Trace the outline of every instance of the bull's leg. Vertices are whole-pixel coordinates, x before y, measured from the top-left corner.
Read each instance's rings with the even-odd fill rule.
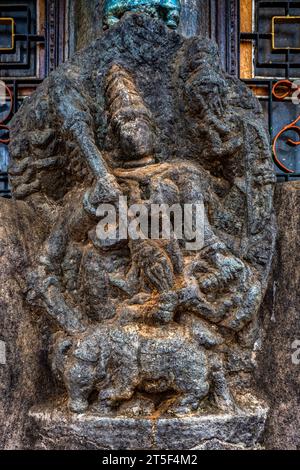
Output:
[[[77,413],[81,413],[87,410],[89,405],[88,399],[90,394],[93,390],[95,378],[95,367],[92,365],[84,361],[77,360],[76,362],[70,364],[70,366],[66,364],[64,376],[65,384],[68,391],[69,399],[68,405],[70,410]]]
[[[135,386],[127,385],[122,388],[119,384],[115,387],[110,387],[107,389],[100,391],[99,395],[99,399],[98,403],[97,408],[100,411],[113,409],[116,405],[123,401],[127,401],[131,399],[134,393]]]
[[[133,345],[131,350],[129,345],[129,347],[122,350],[114,359],[115,365],[115,369],[108,388],[101,390],[99,394],[97,407],[98,411],[103,412],[108,411],[116,407],[121,402],[127,401],[131,399],[138,384],[139,380],[139,372],[136,352]]]
[[[209,391],[208,370],[205,351],[187,348],[182,351],[182,357],[178,358],[180,361],[180,368],[174,371],[175,378],[174,389],[178,392],[179,396],[178,397],[168,411],[169,413],[177,415],[182,415],[190,413],[198,409],[201,401],[206,397]]]
[[[199,408],[202,399],[208,394],[209,388],[209,383],[205,381],[205,382],[200,385],[195,380],[194,384],[189,384],[188,388],[190,386],[195,388],[190,390],[183,392],[174,402],[168,410],[168,414],[179,415],[185,415],[195,411]]]
[[[225,374],[221,358],[219,358],[217,354],[212,354],[210,359],[211,365],[212,387],[213,389],[215,402],[218,408],[224,411],[230,412],[231,411],[236,411],[237,406],[233,397],[230,390]]]

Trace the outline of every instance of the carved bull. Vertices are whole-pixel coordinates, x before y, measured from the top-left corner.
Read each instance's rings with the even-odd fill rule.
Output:
[[[78,413],[86,411],[89,406],[89,398],[94,391],[98,390],[98,399],[95,405],[96,409],[103,414],[110,411],[119,404],[132,398],[136,390],[153,394],[160,394],[164,392],[173,392],[178,397],[169,411],[178,414],[184,414],[197,409],[201,400],[207,395],[209,390],[207,353],[195,339],[191,338],[180,325],[168,325],[169,329],[132,324],[115,327],[108,325],[90,328],[83,333],[73,338],[62,333],[58,334],[53,348],[52,365],[62,378],[68,391],[70,410]]]

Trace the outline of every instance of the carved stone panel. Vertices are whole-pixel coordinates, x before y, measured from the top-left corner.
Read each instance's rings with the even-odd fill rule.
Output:
[[[42,408],[32,410],[31,415],[37,424],[48,436],[55,435],[60,417],[72,415],[72,419],[62,418],[62,426],[75,426],[94,447],[105,445],[90,428],[101,419],[129,421],[137,433],[134,419],[143,418],[147,428],[153,419],[161,420],[155,431],[157,442],[165,442],[166,428],[175,435],[191,425],[191,438],[181,443],[186,449],[207,440],[202,430],[207,414],[211,420],[211,439],[239,443],[231,431],[232,427],[246,425],[239,442],[247,447],[255,445],[262,431],[267,411],[254,386],[255,353],[260,335],[257,313],[264,294],[272,257],[275,234],[272,204],[274,178],[267,131],[260,105],[244,84],[222,72],[216,45],[207,39],[185,38],[148,15],[129,13],[95,42],[53,73],[26,102],[13,120],[10,150],[13,160],[10,173],[15,198],[29,204],[45,227],[45,235],[26,274],[26,301],[33,311],[38,311],[51,321],[52,346],[48,355],[52,370],[61,387]],[[176,236],[173,220],[170,239],[132,236],[103,239],[98,234],[99,207],[119,207],[120,198],[126,198],[129,206],[142,205],[148,210],[160,204],[184,206],[200,204],[204,209],[203,243],[195,250]],[[120,222],[115,222],[116,234],[120,232]],[[118,449],[121,441],[108,444]],[[173,447],[170,437],[166,445]]]

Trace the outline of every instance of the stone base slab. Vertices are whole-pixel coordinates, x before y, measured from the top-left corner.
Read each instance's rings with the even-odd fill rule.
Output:
[[[268,410],[264,406],[234,414],[220,414],[196,415],[179,418],[166,418],[162,417],[153,419],[148,418],[104,417],[94,414],[74,414],[64,410],[56,410],[44,407],[34,408],[30,411],[30,417],[32,422],[31,431],[33,435],[35,449],[58,450],[96,449],[119,450],[160,450],[213,449],[252,449],[257,448],[263,432]]]

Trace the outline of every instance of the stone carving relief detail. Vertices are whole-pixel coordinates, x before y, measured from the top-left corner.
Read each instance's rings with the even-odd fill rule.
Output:
[[[215,44],[202,38],[185,39],[148,16],[131,13],[103,34],[97,41],[54,72],[25,103],[13,120],[10,150],[13,159],[10,176],[15,198],[24,201],[35,210],[37,224],[43,224],[44,239],[36,254],[35,262],[28,271],[26,301],[31,307],[33,316],[50,317],[53,343],[49,358],[53,372],[63,387],[53,399],[52,407],[64,393],[70,410],[77,413],[124,414],[130,416],[146,416],[154,413],[180,416],[192,413],[238,412],[256,400],[253,378],[255,345],[259,337],[258,310],[263,297],[272,256],[275,235],[272,204],[274,178],[267,131],[259,103],[244,84],[222,72]],[[169,240],[100,240],[97,236],[97,206],[106,203],[117,205],[120,196],[126,196],[129,204],[182,204],[202,202],[205,208],[204,246],[196,251],[188,251],[183,242],[173,237]]]

